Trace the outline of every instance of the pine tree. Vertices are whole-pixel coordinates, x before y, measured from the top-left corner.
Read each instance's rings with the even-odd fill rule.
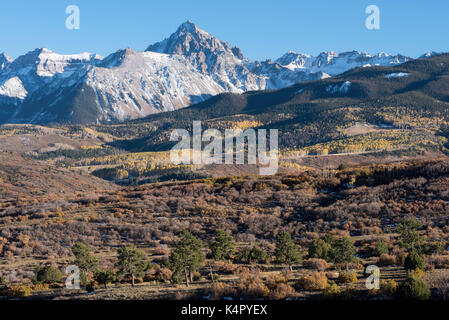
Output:
[[[103,270],[97,270],[95,273],[94,277],[95,281],[99,284],[103,284],[105,288],[107,288],[107,284],[112,282],[116,279],[115,274],[113,271]]]
[[[88,246],[81,242],[77,242],[72,248],[72,252],[75,257],[73,264],[77,266],[80,270],[80,283],[83,285],[87,285],[88,281],[88,274],[94,272],[98,265],[98,259],[90,254],[90,250]]]
[[[189,277],[191,283],[193,280],[193,273],[198,270],[202,265],[205,258],[201,251],[203,247],[203,242],[197,238],[188,231],[184,231],[181,235],[181,240],[177,243],[176,247],[172,251],[169,258],[169,262],[170,268],[173,272],[173,279],[180,281],[184,273],[186,284],[188,287],[189,283]]]
[[[115,266],[118,268],[117,275],[120,277],[125,278],[130,277],[132,281],[133,288],[135,284],[135,278],[143,273],[146,267],[144,260],[144,256],[143,252],[135,248],[131,247],[122,247],[117,250],[118,256],[118,260]]]
[[[337,263],[348,263],[356,261],[355,255],[356,251],[353,243],[350,238],[340,238],[336,239],[333,239],[329,253],[329,258],[332,262]]]
[[[300,263],[302,259],[301,255],[297,247],[293,241],[290,234],[286,232],[282,232],[277,239],[277,243],[275,251],[276,261],[279,263],[287,264],[291,270],[293,264]]]
[[[397,231],[399,234],[399,245],[404,248],[410,252],[415,251],[421,252],[422,240],[419,234],[418,229],[422,226],[419,222],[414,219],[405,219],[399,223],[397,227]]]
[[[215,260],[221,260],[230,259],[235,249],[235,243],[231,235],[221,229],[216,231],[215,241],[211,243],[209,247],[211,251],[212,257]]]
[[[328,260],[329,257],[328,257],[330,249],[330,244],[325,241],[326,240],[320,239],[314,239],[310,244],[309,246],[308,253],[309,258],[317,258],[321,259]]]
[[[77,242],[72,248],[72,252],[75,256],[75,260],[74,263],[77,267],[86,272],[90,271],[94,269],[98,266],[98,259],[90,254],[90,249],[85,244],[81,242]]]

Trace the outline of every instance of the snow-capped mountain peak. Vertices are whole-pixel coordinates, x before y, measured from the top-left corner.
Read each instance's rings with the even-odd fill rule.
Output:
[[[161,53],[182,55],[187,57],[201,52],[208,53],[217,52],[215,53],[225,52],[233,54],[232,49],[227,42],[221,41],[209,33],[199,27],[191,21],[187,21],[179,26],[179,28],[168,38],[162,41],[149,46],[146,51],[152,51]]]
[[[175,55],[181,55],[187,58],[199,71],[207,73],[211,75],[224,70],[220,65],[225,64],[234,64],[243,59],[243,55],[240,49],[235,47],[233,48],[226,42],[218,39],[206,31],[200,28],[190,20],[181,25],[170,37],[162,41],[149,46],[145,51],[150,51]]]

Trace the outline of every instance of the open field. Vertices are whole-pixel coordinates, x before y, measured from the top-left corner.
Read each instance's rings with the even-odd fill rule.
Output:
[[[365,166],[330,166],[320,170],[305,166],[289,167],[272,177],[249,175],[209,177],[188,181],[175,181],[120,187],[77,170],[63,168],[47,171],[48,164],[40,160],[24,159],[4,152],[4,169],[2,184],[3,188],[0,219],[0,274],[13,289],[22,286],[32,289],[28,297],[36,299],[220,299],[226,297],[262,297],[272,299],[348,299],[390,299],[388,290],[370,291],[365,288],[366,266],[373,264],[381,266],[381,280],[393,279],[398,286],[409,278],[403,264],[408,251],[401,244],[401,237],[396,228],[404,218],[414,218],[419,224],[420,246],[424,261],[424,279],[429,285],[433,298],[441,299],[449,274],[449,255],[447,251],[449,224],[449,164],[444,157],[432,161],[408,160]],[[79,242],[87,245],[92,256],[97,257],[99,269],[117,272],[117,248],[132,246],[141,251],[147,266],[136,278],[137,286],[131,287],[127,276],[113,281],[106,290],[98,283],[92,282],[88,293],[61,289],[61,282],[49,285],[32,284],[35,268],[51,264],[63,270],[74,262],[72,247]],[[186,229],[203,242],[200,251],[206,258],[193,274],[188,288],[170,265],[171,257]],[[349,240],[355,245],[351,263],[336,262],[330,258],[312,256],[310,246],[317,239],[329,237]],[[292,272],[276,256],[278,237],[284,232],[290,234],[301,257],[301,262],[292,263]],[[219,229],[225,229],[236,243],[234,253],[226,259],[212,259],[210,245]],[[31,184],[19,184],[10,177],[19,163],[22,177],[29,177],[42,167],[38,177],[20,180]],[[305,278],[325,277],[325,285],[312,289],[303,283]],[[379,243],[385,243],[386,256],[380,257],[376,250]],[[349,281],[339,278],[349,270],[358,277]],[[47,193],[36,193],[45,181],[49,184]],[[65,179],[77,182],[73,184],[64,184]],[[89,271],[89,277],[94,277],[94,271]]]

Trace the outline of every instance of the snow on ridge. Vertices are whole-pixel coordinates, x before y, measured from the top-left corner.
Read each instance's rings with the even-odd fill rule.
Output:
[[[38,56],[39,63],[37,66],[37,75],[44,77],[51,77],[57,74],[62,74],[63,77],[68,77],[81,67],[87,64],[94,64],[98,61],[100,61],[103,59],[101,56],[87,52],[76,54],[65,55],[63,54],[58,54],[52,51],[42,47],[41,52]]]
[[[393,73],[387,74],[386,73],[385,78],[389,79],[392,78],[401,78],[408,77],[409,75],[409,73],[401,72],[396,72],[398,73]]]
[[[396,56],[381,52],[375,55],[372,55],[368,53],[362,53],[358,51],[350,51],[338,53],[333,51],[320,53],[318,56],[312,56],[292,51],[290,51],[275,61],[285,68],[294,71],[303,71],[309,73],[316,73],[321,71],[333,76],[340,74],[357,67],[364,67],[380,65],[394,65],[403,63],[409,61],[410,58],[400,55],[396,55]]]
[[[445,54],[442,52],[441,52],[432,51],[428,52],[419,57],[420,58],[429,58],[440,55]]]
[[[8,56],[5,52],[1,53],[0,54],[0,71],[4,69],[10,64],[12,63],[13,59]]]
[[[352,85],[352,84],[350,81],[346,81],[346,82],[339,84],[332,84],[327,86],[326,88],[326,92],[331,94],[340,93],[347,93]]]

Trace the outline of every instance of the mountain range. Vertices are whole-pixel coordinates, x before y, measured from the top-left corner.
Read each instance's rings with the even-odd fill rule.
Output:
[[[220,93],[241,93],[259,90],[286,88],[296,83],[333,77],[357,67],[390,66],[402,64],[413,59],[405,56],[382,53],[374,55],[354,51],[341,53],[327,52],[312,56],[291,51],[276,60],[253,61],[245,57],[240,49],[220,40],[197,26],[192,21],[186,21],[169,38],[149,46],[144,52],[127,49],[120,50],[104,58],[92,53],[61,55],[44,48],[34,50],[13,60],[4,53],[0,55],[0,123],[33,123],[37,124],[60,123],[76,124],[107,123],[142,118],[152,114],[175,110],[204,101]],[[429,58],[437,53],[428,53]]]
[[[297,83],[285,88],[274,90],[250,91],[242,94],[222,93],[203,102],[175,111],[150,115],[144,118],[131,121],[119,126],[95,125],[89,127],[98,131],[121,137],[132,137],[132,139],[116,141],[114,146],[134,152],[171,150],[173,143],[169,143],[171,132],[175,129],[192,130],[192,121],[202,121],[203,130],[209,129],[246,128],[279,129],[279,145],[281,149],[297,150],[301,149],[312,153],[325,150],[330,153],[362,152],[378,150],[431,149],[449,153],[449,54],[435,54],[430,57],[412,60],[402,64],[391,66],[375,66],[368,68],[356,68],[330,78]]]

